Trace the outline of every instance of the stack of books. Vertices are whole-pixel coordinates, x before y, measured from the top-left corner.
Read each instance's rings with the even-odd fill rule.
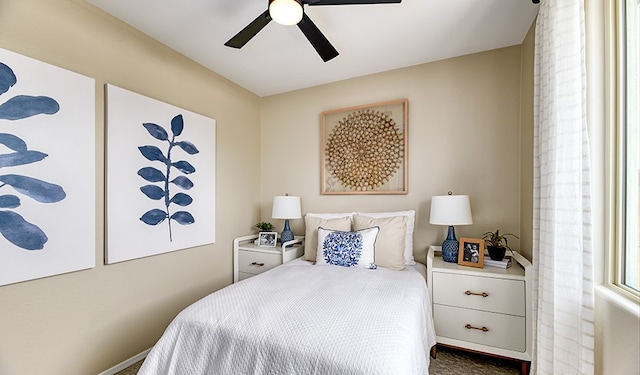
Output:
[[[484,265],[487,266],[501,268],[509,268],[511,265],[511,258],[509,257],[505,257],[504,259],[500,261],[496,261],[489,258],[485,258],[484,261]]]

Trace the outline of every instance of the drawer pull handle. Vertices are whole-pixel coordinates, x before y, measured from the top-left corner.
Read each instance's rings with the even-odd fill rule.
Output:
[[[489,330],[488,328],[483,326],[482,328],[475,327],[469,324],[466,324],[465,327],[467,329],[471,329],[480,330],[484,332],[488,332]]]
[[[260,267],[266,265],[263,263],[252,262],[251,265],[255,265],[260,266]]]
[[[472,292],[468,290],[464,293],[467,295],[472,295],[485,297],[485,298],[489,296],[490,295],[485,292],[479,293]]]

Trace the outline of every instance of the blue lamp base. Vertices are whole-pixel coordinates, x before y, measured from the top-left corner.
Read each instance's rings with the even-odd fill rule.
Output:
[[[280,233],[280,237],[281,243],[286,243],[284,242],[290,241],[294,239],[294,235],[290,228],[289,221],[288,219],[285,219],[284,230]]]
[[[447,237],[442,244],[442,259],[447,262],[457,263],[458,261],[459,243],[455,236],[454,226],[448,226],[448,233]]]

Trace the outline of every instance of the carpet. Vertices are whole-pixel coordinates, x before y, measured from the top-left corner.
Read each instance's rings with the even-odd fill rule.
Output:
[[[438,347],[436,358],[431,360],[429,371],[429,375],[519,375],[520,362],[486,356],[445,347]],[[115,374],[116,375],[136,375],[143,361],[139,361],[131,366]]]
[[[431,359],[429,370],[429,375],[520,375],[521,361],[503,359],[464,351],[451,348],[438,346],[437,354],[435,359]]]

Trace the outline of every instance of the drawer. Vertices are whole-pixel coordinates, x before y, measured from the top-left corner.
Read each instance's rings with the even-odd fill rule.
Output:
[[[433,303],[452,306],[521,316],[525,316],[525,284],[523,280],[517,280],[498,278],[433,272]]]
[[[440,305],[434,305],[434,317],[436,336],[443,337],[520,352],[526,352],[525,318],[523,317],[466,309],[456,307]],[[486,327],[486,331],[470,328],[472,327],[481,328]]]
[[[238,281],[241,281],[245,279],[249,278],[253,276],[255,276],[255,274],[253,274],[242,272],[238,272]]]
[[[255,275],[271,269],[281,264],[282,262],[282,257],[278,254],[273,254],[240,250],[238,253],[238,271]]]

